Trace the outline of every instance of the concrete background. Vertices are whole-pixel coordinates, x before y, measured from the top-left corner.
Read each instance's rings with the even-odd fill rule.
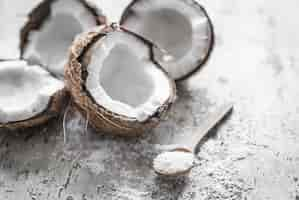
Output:
[[[187,81],[178,85],[178,99],[170,113],[169,119],[152,132],[140,138],[125,139],[97,134],[90,130],[87,135],[82,135],[81,121],[69,120],[67,125],[76,127],[67,137],[67,144],[63,145],[63,137],[61,120],[52,121],[48,126],[25,132],[13,133],[2,132],[0,136],[0,199],[12,200],[21,199],[31,200],[48,199],[84,200],[88,199],[111,200],[221,200],[267,200],[299,200],[299,89],[299,27],[298,14],[299,2],[295,0],[276,1],[266,0],[241,1],[237,0],[204,0],[199,2],[205,6],[213,21],[216,35],[216,45],[210,60],[201,71]],[[202,146],[198,154],[200,160],[187,179],[167,180],[157,177],[151,167],[151,161],[158,152],[156,146],[175,143],[182,137],[187,138],[191,134],[197,134],[193,131],[214,109],[228,101],[233,101],[235,105],[235,113],[220,127],[214,131]],[[105,4],[103,0],[97,2],[103,5],[106,13],[116,16],[125,1],[110,1]],[[2,34],[0,41],[18,43],[13,39],[3,39],[14,34]],[[20,3],[16,0],[7,2],[15,7],[9,6],[4,10],[17,8]],[[13,24],[2,19],[3,27]],[[12,54],[18,50],[11,50]],[[23,1],[27,4],[32,1]]]

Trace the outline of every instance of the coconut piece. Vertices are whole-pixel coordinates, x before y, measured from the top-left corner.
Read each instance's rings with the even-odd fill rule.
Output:
[[[64,66],[67,60],[68,49],[76,35],[91,28],[102,23],[103,18],[99,9],[97,9],[84,0],[45,0],[34,9],[30,15],[28,21],[22,30],[21,39],[22,37],[21,50],[22,58],[27,60],[32,64],[38,64],[44,66],[49,71],[57,77],[63,78],[64,70]]]
[[[153,44],[145,40],[139,36],[119,27],[100,27],[95,30],[83,34],[75,40],[71,49],[70,59],[66,67],[65,77],[67,86],[71,93],[75,102],[85,117],[87,114],[92,126],[101,131],[121,135],[138,135],[156,126],[175,99],[175,84],[167,75],[159,65],[152,60],[152,56]]]
[[[211,22],[204,8],[193,0],[150,0],[134,0],[127,8],[124,13],[121,20],[121,25],[155,43],[162,51],[155,48],[154,55],[155,58],[174,79],[178,80],[183,79],[195,72],[207,59],[213,46],[213,31]]]
[[[8,61],[4,62],[0,62],[0,128],[25,128],[40,124],[45,122],[59,113],[63,107],[63,99],[65,98],[66,92],[64,92],[64,83],[61,81],[52,77],[50,73],[49,73],[39,66],[30,66],[24,61]]]

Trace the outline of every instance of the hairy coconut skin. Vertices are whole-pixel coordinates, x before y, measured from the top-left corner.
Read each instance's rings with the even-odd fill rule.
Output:
[[[45,110],[41,113],[37,115],[36,116],[26,120],[13,122],[5,123],[0,123],[0,130],[3,129],[15,130],[22,129],[31,128],[40,125],[44,124],[49,121],[49,120],[58,116],[63,111],[66,106],[69,99],[69,95],[65,88],[64,89],[57,91],[51,98],[48,105],[47,109]]]
[[[205,65],[208,61],[211,55],[214,48],[215,42],[215,36],[214,27],[212,21],[207,12],[206,9],[197,2],[194,0],[188,0],[188,2],[191,2],[193,6],[197,8],[202,10],[205,16],[207,17],[208,23],[210,27],[211,33],[211,37],[210,46],[208,51],[204,59],[198,60],[198,63],[196,68],[185,75],[175,80],[177,82],[183,81],[189,78],[199,71],[203,65]],[[122,25],[126,19],[127,18],[131,15],[136,15],[136,13],[130,9],[133,6],[141,0],[132,0],[130,4],[128,4],[121,17],[120,24]],[[182,0],[184,1],[186,0]]]
[[[157,126],[160,120],[173,103],[175,99],[176,90],[174,82],[169,78],[169,82],[172,87],[171,95],[165,104],[160,107],[154,115],[150,117],[144,122],[140,122],[134,119],[114,113],[110,111],[98,104],[95,101],[85,87],[85,83],[87,75],[87,65],[90,55],[88,55],[88,49],[93,43],[101,39],[105,34],[115,30],[108,26],[101,26],[89,32],[84,33],[77,37],[70,50],[70,55],[69,60],[65,68],[65,76],[66,86],[70,92],[73,99],[83,116],[86,116],[89,121],[94,128],[99,131],[115,135],[128,136],[137,136]],[[152,45],[148,41],[144,40],[145,44]],[[123,31],[128,31],[123,28],[119,28]],[[165,71],[161,70],[167,75]]]
[[[20,43],[21,57],[23,57],[24,51],[26,47],[28,41],[28,37],[31,31],[36,30],[38,30],[42,25],[44,21],[50,14],[51,8],[51,4],[58,0],[44,0],[35,7],[31,12],[28,17],[28,20],[23,27],[20,33],[21,42]],[[90,11],[92,15],[94,15],[97,25],[106,24],[106,17],[102,15],[98,12],[96,8],[91,5],[85,0],[77,0],[79,1]]]

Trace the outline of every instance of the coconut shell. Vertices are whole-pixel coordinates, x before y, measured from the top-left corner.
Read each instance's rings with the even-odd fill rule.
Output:
[[[69,99],[69,94],[65,87],[64,89],[56,92],[51,98],[48,106],[46,110],[38,115],[29,119],[15,122],[4,123],[0,123],[0,129],[12,129],[10,130],[29,128],[43,124],[47,122],[51,119],[58,116],[64,109]],[[24,50],[26,46],[28,41],[28,37],[31,31],[39,29],[42,25],[45,19],[49,16],[50,12],[51,5],[55,0],[43,0],[32,10],[28,16],[28,20],[23,27],[20,33],[21,42],[20,43],[21,57],[23,57]],[[85,0],[79,0],[94,16],[97,24],[99,25],[107,22],[105,16],[101,15],[96,8],[91,5]]]
[[[203,65],[205,65],[208,61],[211,55],[214,48],[215,40],[215,36],[214,27],[212,21],[205,8],[198,3],[197,1],[193,0],[188,0],[188,4],[192,4],[194,7],[199,9],[202,10],[208,21],[208,23],[210,27],[211,33],[210,44],[209,49],[207,53],[203,59],[198,60],[197,67],[193,70],[186,74],[180,77],[175,80],[177,82],[183,81],[189,78],[199,71]],[[122,15],[120,21],[121,26],[130,15],[135,15],[137,14],[130,9],[141,0],[132,0],[125,9]],[[184,1],[186,0],[182,0]]]
[[[36,30],[38,30],[42,25],[44,21],[50,14],[51,9],[51,5],[54,1],[58,1],[56,0],[44,0],[34,8],[31,12],[28,17],[28,20],[23,27],[20,33],[21,43],[20,41],[21,57],[23,57],[24,51],[25,48],[28,41],[28,37],[31,31]],[[100,13],[98,12],[97,8],[93,7],[93,5],[89,4],[88,1],[84,0],[79,0],[90,12],[95,18],[97,25],[106,24],[106,17]]]
[[[58,116],[63,111],[67,104],[69,97],[69,95],[66,89],[62,89],[62,90],[57,91],[50,99],[47,109],[45,110],[41,113],[29,119],[20,121],[5,123],[0,123],[0,130],[3,129],[15,130],[20,129],[32,128],[32,127],[44,124],[49,121],[49,120]]]
[[[65,68],[65,75],[66,87],[70,92],[73,99],[83,116],[87,116],[90,123],[96,130],[106,133],[124,136],[134,136],[139,135],[157,126],[160,120],[166,113],[174,101],[175,99],[176,90],[174,82],[169,77],[169,81],[172,88],[171,95],[164,105],[159,108],[155,114],[143,122],[114,113],[108,110],[96,102],[87,90],[85,85],[87,74],[87,68],[86,61],[89,57],[86,53],[91,45],[102,37],[107,33],[114,30],[113,28],[106,26],[102,26],[88,32],[81,34],[74,42],[70,50],[70,54],[68,62]],[[152,45],[148,41],[144,40],[145,44]],[[167,73],[161,68],[161,69],[168,78]],[[122,31],[128,31],[122,28],[121,27]]]

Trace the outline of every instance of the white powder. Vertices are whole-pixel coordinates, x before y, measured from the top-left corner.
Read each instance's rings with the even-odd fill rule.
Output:
[[[161,154],[156,157],[153,164],[154,168],[158,173],[165,174],[175,174],[187,171],[188,170],[193,166],[194,162],[195,159],[193,154],[192,153],[176,151],[172,151],[174,152],[166,152]]]

